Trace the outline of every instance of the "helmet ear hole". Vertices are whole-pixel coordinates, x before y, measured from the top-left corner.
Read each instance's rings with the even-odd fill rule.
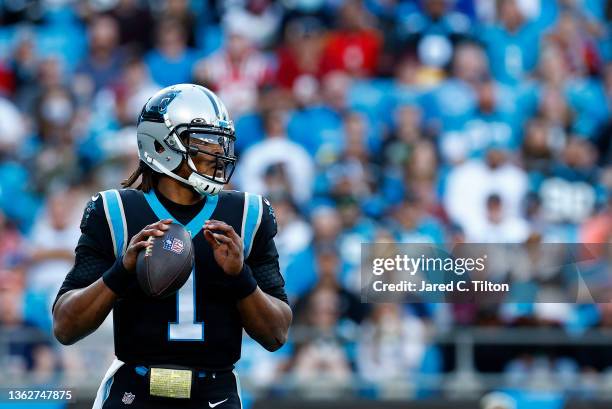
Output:
[[[155,141],[154,144],[155,149],[158,154],[160,154],[164,152],[165,150],[165,148],[157,141]]]

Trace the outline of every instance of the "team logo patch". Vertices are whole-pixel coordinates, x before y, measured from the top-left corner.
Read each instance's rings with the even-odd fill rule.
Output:
[[[129,392],[125,392],[123,398],[122,397],[122,402],[127,405],[128,405],[132,404],[135,398],[135,395]]]
[[[174,238],[170,237],[165,239],[164,238],[163,249],[169,251],[170,251],[176,254],[180,254],[182,253],[184,249],[184,245],[183,241],[177,238]]]

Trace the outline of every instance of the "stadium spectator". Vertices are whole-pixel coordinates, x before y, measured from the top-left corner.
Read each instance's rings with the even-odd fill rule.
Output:
[[[22,250],[23,243],[23,237],[17,228],[13,225],[2,211],[0,211],[0,235],[3,239],[0,243],[0,266],[9,265],[9,257],[13,257]]]
[[[406,382],[420,370],[426,350],[426,325],[417,317],[407,313],[399,304],[376,304],[373,308],[370,315],[360,330],[357,354],[357,367],[360,377],[383,388],[388,387],[390,382],[397,381]]]
[[[361,1],[353,0],[347,0],[340,6],[338,29],[330,32],[322,57],[322,69],[324,73],[337,70],[342,70],[352,76],[361,77],[374,75],[378,68],[382,42],[381,36],[376,29],[372,17],[366,10]]]
[[[81,62],[77,68],[77,74],[74,85],[76,93],[88,99],[92,99],[96,92],[113,82],[118,75],[120,70],[122,55],[118,47],[119,41],[119,28],[116,20],[109,16],[100,15],[94,16],[88,27],[89,50],[87,55]]]
[[[420,140],[414,147],[413,156],[413,160],[409,161],[405,169],[405,185],[415,193],[423,202],[423,206],[428,213],[440,218],[443,217],[442,210],[439,204],[439,199],[436,190],[438,163],[434,144],[428,140]]]
[[[267,86],[260,89],[258,95],[258,100],[255,109],[245,113],[237,118],[235,124],[236,132],[241,134],[243,138],[237,139],[235,148],[238,154],[242,154],[246,149],[263,140],[265,135],[264,124],[264,117],[266,112],[275,110],[288,111],[293,105],[293,101],[291,95],[287,93],[279,87],[275,86]]]
[[[278,34],[282,17],[282,8],[272,0],[245,0],[243,5],[239,7],[229,5],[229,9],[225,14],[224,19],[235,20],[237,24],[250,28],[249,33],[249,38],[253,40],[256,46],[260,48],[268,48],[273,42]]]
[[[161,87],[152,80],[147,67],[141,59],[134,59],[126,62],[123,68],[121,78],[114,88],[115,100],[115,104],[120,105],[121,109],[117,108],[119,122],[123,124],[130,124],[134,125],[140,113],[140,108],[146,103],[147,95],[151,95],[161,88]]]
[[[421,10],[417,9],[406,13],[400,13],[398,25],[399,35],[408,49],[419,56],[419,60],[425,65],[440,68],[445,66],[451,59],[454,45],[470,37],[470,21],[468,17],[459,11],[450,10],[450,2],[446,0],[421,0]]]
[[[491,72],[496,79],[503,83],[514,85],[525,79],[537,65],[542,31],[540,26],[526,19],[519,6],[519,0],[502,0],[497,2],[497,23],[483,30],[479,39],[485,44],[490,61]]]
[[[0,268],[0,328],[8,338],[8,342],[5,346],[8,352],[0,357],[3,370],[0,379],[4,377],[13,379],[29,375],[37,382],[48,382],[55,373],[58,365],[57,359],[51,347],[51,341],[50,334],[46,333],[32,323],[24,319],[23,312],[25,308],[23,291],[25,274],[18,266],[9,266]]]
[[[565,64],[568,68],[570,73],[577,76],[583,76],[597,72],[599,70],[600,60],[595,42],[593,41],[585,27],[580,26],[587,22],[579,19],[573,12],[565,11],[559,16],[556,27],[547,40],[558,46],[563,56]]]
[[[304,294],[309,290],[316,285],[317,279],[315,260],[316,248],[320,246],[338,246],[342,229],[342,223],[338,210],[330,205],[320,205],[312,209],[310,216],[310,222],[312,226],[312,239],[304,249],[288,258],[285,272],[286,290],[289,298],[292,302]]]
[[[368,197],[372,192],[372,188],[375,183],[376,172],[372,172],[372,165],[367,147],[366,122],[360,113],[352,112],[346,115],[343,122],[344,134],[344,140],[338,142],[343,145],[338,157],[332,161],[331,165],[324,170],[319,183],[326,187],[324,193],[331,197],[349,196]]]
[[[168,19],[176,21],[183,29],[186,36],[186,45],[189,47],[195,47],[196,43],[195,34],[196,36],[197,17],[189,5],[189,1],[185,0],[169,0],[162,3],[159,12],[158,19]]]
[[[312,193],[313,167],[312,160],[304,149],[287,138],[285,129],[286,113],[279,110],[274,110],[265,114],[264,125],[266,137],[263,141],[245,152],[243,156],[239,175],[239,185],[249,191],[267,194],[279,190],[284,190],[291,195],[293,200],[300,205],[306,204]]]
[[[11,94],[14,90],[14,79],[13,74],[10,70],[5,61],[0,64],[0,95],[6,95]]]
[[[30,174],[23,164],[15,160],[13,156],[4,153],[0,151],[0,154],[4,156],[2,165],[0,165],[0,205],[6,218],[22,232],[28,232],[35,219],[37,210],[41,201],[34,192],[28,182],[30,179]]]
[[[418,107],[414,105],[407,104],[397,107],[394,117],[395,121],[391,135],[387,138],[383,144],[383,164],[387,166],[389,171],[397,171],[408,166],[413,155],[414,146],[422,137],[422,133],[421,129],[422,123],[422,113]]]
[[[4,120],[0,121],[0,154],[7,154],[10,156],[14,155],[20,141],[22,141],[26,135],[27,131],[23,119],[22,114],[14,104],[8,99],[0,97],[0,117],[4,118]]]
[[[36,137],[32,140],[33,148],[27,157],[33,157],[37,167],[33,182],[35,187],[41,191],[47,191],[59,184],[65,183],[78,174],[78,165],[74,147],[77,136],[75,130],[76,109],[74,97],[66,87],[56,87],[47,90],[36,100],[35,107],[36,122],[38,126]]]
[[[501,196],[497,194],[492,194],[486,200],[486,218],[481,225],[472,225],[466,226],[466,236],[469,241],[476,243],[522,243],[528,238],[529,232],[529,228],[527,222],[522,218],[514,216],[514,217],[504,214],[503,203]]]
[[[351,371],[348,359],[337,330],[339,314],[339,298],[334,290],[323,288],[313,294],[308,305],[303,323],[313,326],[305,341],[296,346],[296,353],[292,371],[295,377],[300,383],[301,392],[306,395],[319,397],[326,396],[331,392],[336,394],[338,389],[346,388],[351,378]]]
[[[74,259],[74,253],[80,233],[78,222],[78,210],[74,206],[76,195],[74,191],[60,190],[49,197],[43,216],[39,218],[32,231],[28,242],[30,243],[29,266],[27,273],[27,288],[34,296],[41,300],[43,310],[39,312],[38,316],[49,317],[44,312],[49,311],[66,273],[72,266]],[[48,328],[50,328],[50,322],[47,322]]]
[[[568,135],[567,134],[570,130],[573,114],[568,104],[566,99],[560,90],[550,88],[543,90],[538,107],[540,115],[548,124],[548,126],[554,129],[563,136],[558,136],[556,137],[567,141]]]
[[[82,167],[89,168],[102,165],[106,162],[134,158],[131,154],[136,147],[135,141],[127,136],[134,130],[140,111],[150,95],[161,88],[152,81],[147,66],[140,58],[130,58],[123,65],[121,75],[112,86],[107,87],[100,91],[92,103],[92,112],[86,114],[90,118],[84,125],[85,138],[78,143],[79,153],[79,161]]]
[[[195,67],[194,76],[197,82],[209,87],[214,90],[225,103],[230,113],[236,117],[247,112],[255,110],[258,88],[271,80],[272,76],[272,69],[268,60],[254,45],[250,37],[250,26],[246,25],[239,16],[234,15],[229,17],[224,23],[227,39],[225,47],[208,57],[199,61]]]
[[[543,233],[550,229],[550,224],[547,220],[542,208],[542,202],[537,192],[537,187],[544,176],[551,173],[556,163],[556,158],[563,146],[564,140],[556,138],[558,135],[551,131],[541,119],[536,118],[531,120],[527,123],[521,154],[523,161],[523,166],[528,175],[529,185],[529,192],[526,198],[526,210],[525,215],[530,224],[531,228],[534,232]]]
[[[321,85],[321,100],[292,112],[287,127],[288,137],[304,147],[315,160],[317,164],[324,165],[332,163],[338,156],[343,148],[342,127],[343,117],[349,110],[347,94],[352,81],[345,73],[338,71],[327,73],[323,78]]]
[[[444,243],[444,232],[442,227],[437,219],[428,214],[423,205],[423,200],[412,192],[408,192],[402,202],[390,210],[390,216],[389,225],[397,241],[404,243],[423,243],[440,244]]]
[[[566,62],[563,58],[562,53],[559,47],[552,44],[548,43],[543,47],[536,73],[538,79],[541,81],[542,85],[545,85],[551,88],[559,90],[566,86],[566,83],[570,77],[569,71]]]
[[[15,92],[15,100],[20,109],[27,111],[29,107],[27,103],[29,95],[33,94],[37,86],[36,82],[39,69],[39,59],[36,52],[34,42],[32,36],[24,35],[15,46],[11,62],[11,72],[16,90],[11,90],[6,94]]]
[[[477,104],[476,86],[489,76],[488,59],[481,47],[472,43],[461,43],[456,48],[452,64],[451,75],[437,86],[425,94],[420,100],[424,114],[425,125],[433,134],[461,129],[472,116]],[[462,151],[450,154],[443,147],[443,154],[447,160],[456,161],[462,160],[464,156]]]
[[[601,188],[598,183],[597,154],[592,144],[582,138],[572,137],[568,141],[563,150],[548,173],[540,174],[540,182],[531,188],[538,193],[546,217],[549,221],[563,226],[569,241],[575,241],[577,233],[574,229],[577,223],[583,222],[595,209],[600,199],[599,193]]]
[[[278,232],[275,238],[275,243],[279,253],[281,270],[284,271],[287,264],[295,255],[305,250],[312,240],[313,233],[310,224],[305,221],[300,214],[298,208],[287,192],[280,192],[268,196],[275,211],[278,229]]]
[[[30,115],[35,114],[36,104],[39,98],[47,91],[56,88],[67,87],[63,64],[57,57],[46,57],[39,60],[31,77],[23,78],[23,86],[19,88],[19,91],[15,98],[22,110]]]
[[[470,116],[460,128],[441,135],[441,147],[447,161],[451,163],[457,163],[466,159],[482,157],[488,146],[494,144],[500,147],[505,147],[509,150],[515,150],[519,143],[519,126],[511,112],[505,110],[501,103],[508,95],[504,95],[504,90],[497,86],[495,82],[488,78],[484,78],[473,86],[476,98],[476,105]]]
[[[152,81],[147,67],[141,59],[135,58],[126,61],[123,66],[121,74],[112,86],[107,87],[100,91],[93,102],[93,110],[87,137],[82,146],[80,154],[82,160],[92,164],[98,164],[104,160],[113,158],[122,153],[117,151],[123,149],[124,142],[117,142],[118,133],[123,129],[135,126],[142,107],[146,103],[148,96],[160,89],[160,86]],[[128,146],[135,146],[132,142]]]
[[[340,325],[347,324],[347,320],[354,324],[358,324],[363,321],[369,309],[367,305],[361,303],[359,299],[354,292],[350,291],[341,284],[339,280],[343,267],[338,251],[335,247],[323,245],[315,249],[317,281],[316,286],[306,293],[299,299],[296,302],[293,309],[296,315],[296,320],[305,319],[302,315],[310,313],[309,307],[313,301],[312,298],[318,296],[319,291],[330,290],[336,293],[338,305],[338,318],[341,322]]]
[[[361,202],[358,196],[346,195],[335,196],[335,206],[337,207],[342,227],[342,231],[338,240],[338,250],[343,263],[343,269],[339,279],[344,286],[355,293],[359,292],[361,287],[360,272],[361,254],[361,243],[373,242],[376,234],[376,226],[364,211],[367,210],[374,212],[380,209],[371,209],[377,204],[372,205],[367,198],[363,198]]]
[[[306,86],[309,82],[318,80],[321,75],[321,66],[323,47],[323,28],[320,22],[316,19],[312,17],[303,17],[305,18],[296,19],[288,23],[285,31],[284,42],[278,49],[278,67],[276,71],[276,80],[279,85],[290,90],[297,94],[301,93],[301,88]]]
[[[179,20],[163,19],[156,28],[157,39],[156,40],[156,47],[148,52],[145,56],[145,60],[154,81],[161,86],[165,87],[173,84],[184,83],[191,81],[193,68],[199,56],[197,51],[187,46],[187,33]]]
[[[115,8],[111,11],[111,15],[116,19],[119,27],[119,43],[134,53],[141,53],[152,46],[153,42],[153,34],[150,29],[153,25],[154,20],[148,7],[143,7],[138,0],[120,0]]]
[[[395,111],[393,126],[389,134],[382,143],[381,150],[381,174],[379,175],[380,195],[384,200],[386,206],[393,206],[402,200],[406,190],[410,185],[412,189],[417,190],[428,203],[431,198],[429,188],[425,186],[430,184],[430,177],[434,177],[431,171],[437,164],[437,158],[432,158],[431,153],[435,153],[435,146],[423,140],[424,136],[422,130],[422,110],[411,104],[397,106]],[[418,159],[415,155],[417,147],[422,150],[426,157]],[[430,151],[431,147],[434,151]]]
[[[443,201],[445,209],[451,220],[461,226],[464,231],[471,225],[481,225],[485,223],[486,213],[486,198],[492,193],[498,193],[504,204],[504,214],[510,217],[521,217],[521,206],[528,190],[527,176],[524,170],[509,161],[508,152],[492,146],[487,151],[485,160],[474,160],[468,161],[454,168],[449,174],[446,181],[446,188]]]

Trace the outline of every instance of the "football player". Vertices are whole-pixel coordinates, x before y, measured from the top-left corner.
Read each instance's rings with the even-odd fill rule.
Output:
[[[86,207],[81,224],[82,234],[76,250],[75,265],[67,275],[53,306],[54,334],[62,344],[71,344],[95,331],[112,309],[116,359],[109,368],[97,393],[94,408],[122,408],[128,404],[134,408],[241,408],[239,380],[232,370],[240,355],[243,328],[266,349],[273,351],[284,345],[292,317],[279,268],[277,251],[273,239],[277,230],[274,212],[268,201],[257,195],[221,189],[230,181],[236,162],[233,148],[235,140],[234,128],[224,105],[213,92],[199,85],[181,84],[162,89],[145,104],[138,121],[137,133],[139,168],[123,183],[124,189],[103,191],[95,195]],[[148,237],[160,237],[172,222],[181,223],[191,235],[195,253],[195,266],[186,284],[174,295],[161,299],[147,297],[137,284],[134,272],[138,253],[150,245]]]

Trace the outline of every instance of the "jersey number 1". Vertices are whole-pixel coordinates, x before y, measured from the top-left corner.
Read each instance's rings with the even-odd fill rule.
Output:
[[[195,272],[193,269],[188,279],[178,292],[176,296],[177,304],[177,322],[172,322],[168,323],[168,337],[169,341],[204,341],[204,322],[196,322]]]

